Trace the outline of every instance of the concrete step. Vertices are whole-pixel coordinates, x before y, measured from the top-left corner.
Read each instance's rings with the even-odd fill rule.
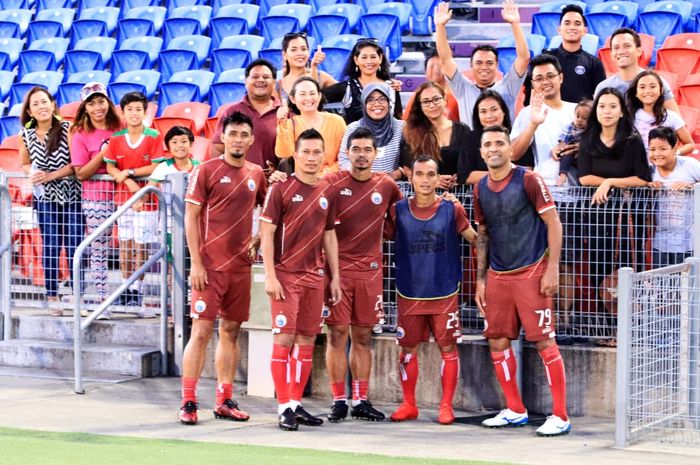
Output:
[[[9,377],[63,380],[74,380],[74,370],[61,370],[49,369],[12,367],[0,366],[0,377]],[[87,383],[98,383],[113,384],[136,380],[141,378],[139,376],[121,375],[117,373],[103,372],[91,372],[83,372],[83,381]]]
[[[124,345],[83,344],[83,367],[86,372],[96,372],[141,377],[147,377],[159,375],[160,365],[160,353],[156,347]],[[69,371],[73,369],[74,359],[72,342],[51,341],[34,339],[14,339],[0,342],[0,366],[10,367],[48,369],[62,371]]]
[[[83,342],[88,344],[153,346],[158,347],[160,338],[159,331],[160,319],[137,319],[130,315],[113,313],[110,320],[94,322],[84,335]],[[71,316],[57,317],[46,315],[45,310],[25,310],[13,309],[13,325],[12,338],[19,339],[38,339],[54,341],[72,341],[74,324],[72,312],[67,314]]]

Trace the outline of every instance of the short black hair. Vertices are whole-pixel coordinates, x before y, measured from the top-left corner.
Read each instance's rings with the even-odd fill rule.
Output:
[[[532,71],[536,66],[540,66],[550,64],[554,66],[558,73],[562,73],[562,68],[560,63],[557,57],[553,55],[546,53],[542,53],[531,59],[530,64],[530,76],[532,75]]]
[[[563,7],[561,11],[560,16],[559,23],[561,23],[564,17],[567,13],[572,12],[578,13],[581,17],[583,21],[584,26],[588,26],[586,18],[582,9],[579,5],[574,4],[570,4]]]
[[[427,66],[430,59],[434,57],[439,57],[439,55],[436,48],[429,48],[424,51],[424,58],[425,56],[424,63],[424,70],[427,70]]]
[[[253,67],[262,66],[268,67],[272,74],[273,79],[276,79],[277,71],[275,67],[271,62],[267,60],[262,58],[257,59],[252,61],[246,66],[245,71],[245,77],[248,78]]]
[[[251,118],[247,115],[239,111],[235,111],[229,115],[224,118],[222,125],[222,132],[226,133],[225,132],[227,127],[231,125],[245,124],[249,126],[251,130],[251,134],[254,130],[254,126]]]
[[[128,92],[122,96],[120,102],[120,106],[122,110],[128,105],[135,102],[142,102],[144,110],[148,107],[148,101],[147,96],[140,92]]]
[[[641,47],[642,45],[641,39],[639,35],[636,31],[632,29],[627,27],[623,27],[616,30],[610,35],[610,44],[612,47],[612,42],[615,36],[623,34],[629,34],[633,37],[635,44],[637,48]]]
[[[411,171],[413,171],[416,163],[429,162],[431,161],[435,163],[437,169],[438,167],[439,169],[439,164],[437,160],[434,158],[430,156],[425,154],[423,154],[416,156],[411,162]]]
[[[359,126],[349,135],[347,141],[346,150],[349,150],[351,145],[354,140],[359,139],[369,139],[372,143],[373,148],[377,149],[377,140],[375,136],[370,129],[366,128],[368,127]]]
[[[165,146],[169,148],[169,143],[172,138],[178,136],[183,135],[187,136],[190,143],[193,143],[195,139],[194,135],[190,129],[183,126],[177,125],[170,128],[167,132],[164,137]]]
[[[507,139],[510,144],[511,141],[510,136],[510,132],[505,126],[499,125],[492,125],[484,128],[482,134],[482,138],[483,140],[483,136],[487,133],[501,133],[505,134]],[[480,142],[480,147],[481,145],[481,140]]]
[[[325,142],[320,132],[314,128],[310,128],[303,131],[298,137],[295,143],[295,151],[298,151],[301,142],[305,140],[320,140],[325,146]]]
[[[498,60],[498,52],[497,48],[492,45],[488,44],[480,44],[473,49],[472,54],[469,61],[473,60],[474,54],[479,51],[492,52],[495,56],[497,62]]]
[[[654,139],[660,139],[664,140],[669,143],[672,148],[676,146],[678,139],[676,132],[672,128],[665,126],[660,126],[652,129],[649,133],[649,142]]]

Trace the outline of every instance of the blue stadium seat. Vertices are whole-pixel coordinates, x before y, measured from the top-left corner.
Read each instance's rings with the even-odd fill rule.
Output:
[[[587,18],[592,13],[612,13],[625,15],[627,19],[627,25],[635,25],[637,14],[639,10],[639,6],[637,2],[619,0],[617,1],[608,1],[591,5]],[[590,24],[590,19],[588,19],[588,20]]]
[[[337,15],[346,17],[348,20],[348,24],[351,31],[356,29],[359,19],[363,12],[360,5],[349,3],[337,3],[333,2],[333,4],[323,6],[316,11],[316,15]]]
[[[22,36],[25,34],[32,19],[33,14],[31,10],[25,9],[12,9],[10,10],[6,10],[0,11],[0,21],[6,21],[13,22],[19,25],[20,31],[20,35]]]
[[[211,3],[211,0],[165,0],[165,5],[167,9],[169,18],[172,12],[178,8],[187,7],[193,6],[204,5]]]
[[[117,0],[77,0],[78,11],[78,15],[79,14],[86,9],[92,8],[103,7],[113,7],[117,6]]]
[[[215,17],[221,8],[231,5],[246,4],[254,3],[252,2],[256,0],[212,0],[213,13]]]
[[[56,21],[62,23],[64,34],[68,34],[75,18],[75,10],[68,8],[54,8],[38,11],[34,21]]]
[[[361,35],[353,34],[347,34],[345,35],[340,35],[336,37],[328,38],[322,43],[323,48],[331,47],[335,47],[344,48],[349,50],[353,49],[358,40],[365,38]]]
[[[19,65],[18,74],[21,76],[27,73],[45,70],[50,70],[54,71],[58,69],[54,53],[46,50],[24,50],[19,55]]]
[[[10,92],[10,88],[14,80],[14,73],[9,70],[0,70],[0,101],[4,101]]]
[[[166,8],[158,6],[142,6],[127,10],[125,14],[121,17],[124,19],[146,19],[152,21],[156,34],[160,32],[167,13]]]
[[[36,5],[37,11],[48,10],[46,9],[67,8],[72,8],[72,0],[37,0]]]
[[[160,83],[161,77],[161,73],[154,70],[136,70],[123,73],[116,77],[113,83],[128,83],[141,85],[145,87],[145,95],[150,99],[153,97]],[[113,101],[118,102],[118,99]]]
[[[70,39],[64,38],[48,38],[46,39],[39,39],[31,43],[28,48],[30,50],[45,50],[54,53],[57,65],[61,66],[66,52],[69,46]]]
[[[294,16],[267,16],[261,18],[261,27],[262,35],[265,39],[266,43],[270,44],[275,39],[284,36],[284,34],[291,32],[300,32],[299,21]]]
[[[170,18],[165,20],[163,28],[163,36],[166,46],[173,38],[188,35],[201,35],[203,31],[202,31],[200,23],[198,20],[190,18]]]
[[[0,38],[20,38],[20,28],[18,23],[7,21],[0,21]]]
[[[549,42],[545,36],[537,34],[531,34],[525,33],[525,35],[531,56],[534,56],[540,54],[547,44]],[[508,35],[500,39],[498,43],[498,48],[505,47],[511,47],[515,50],[515,40],[512,35]]]
[[[210,87],[214,81],[215,77],[214,73],[204,70],[199,69],[197,70],[181,71],[173,74],[168,82],[169,83],[185,83],[194,84],[198,87],[200,96],[203,99],[207,97],[209,92]]]
[[[277,47],[268,47],[263,49],[259,51],[258,57],[266,60],[270,62],[278,70],[282,70],[283,66],[282,53],[281,45]]]
[[[369,7],[368,13],[393,14],[398,16],[402,34],[409,32],[409,24],[412,11],[411,5],[407,3],[391,2],[384,3],[375,3]]]
[[[208,57],[211,44],[211,38],[206,36],[198,35],[187,35],[173,38],[167,46],[167,49],[172,50],[186,50],[193,51],[197,54],[198,65],[201,67]]]
[[[161,4],[161,0],[121,0],[121,11],[120,18],[125,18],[127,12],[136,8],[152,6],[158,6]]]
[[[8,54],[4,52],[0,51],[0,70],[5,71],[10,71],[13,69],[11,66],[9,54]]]
[[[78,20],[73,23],[71,40],[73,44],[77,43],[79,40],[92,37],[106,37],[110,35],[108,31],[107,25],[104,21],[93,19],[85,19],[81,20]]]
[[[108,37],[92,37],[80,40],[66,55],[66,66],[68,73],[104,68],[110,62],[116,43],[116,39]]]
[[[204,31],[208,28],[212,13],[212,7],[205,5],[193,5],[191,6],[184,6],[173,9],[168,16],[169,19],[176,18],[185,18],[196,19],[200,24],[201,30]]]
[[[399,21],[398,17],[393,15],[369,13],[362,16],[360,20],[360,34],[366,37],[372,37],[377,38],[381,47],[384,48],[388,58],[392,62],[398,60],[402,53],[402,45]],[[386,52],[387,47],[389,52]]]
[[[122,97],[127,93],[132,92],[139,92],[147,96],[147,91],[146,87],[142,84],[135,83],[129,82],[112,82],[107,86],[107,90],[109,98],[116,104],[120,102]]]
[[[211,56],[211,70],[217,75],[226,70],[234,68],[246,67],[252,59],[250,51],[233,48],[220,48],[212,51]]]
[[[595,56],[600,46],[600,37],[593,34],[588,33],[583,36],[582,41],[582,46],[583,50]],[[552,38],[549,43],[548,48],[558,48],[562,43],[562,37],[559,35]]]
[[[545,2],[540,5],[540,12],[554,12],[559,14],[563,8],[567,5],[571,4],[575,4],[581,7],[585,15],[587,11],[588,6],[586,2],[582,1],[560,0]]]
[[[160,85],[158,100],[158,108],[161,109],[171,104],[189,102],[198,102],[202,101],[199,88],[196,84],[176,81],[177,82],[165,82]]]
[[[260,15],[260,6],[253,4],[232,4],[230,5],[222,6],[215,15],[216,18],[228,17],[241,18],[246,20],[248,24],[248,30],[251,31],[256,29]]]
[[[87,50],[99,53],[105,66],[111,59],[112,54],[116,46],[116,39],[109,37],[93,37],[80,40],[73,48],[73,50]]]
[[[55,96],[58,91],[58,87],[63,79],[63,73],[56,71],[41,71],[23,75],[20,82],[12,84],[9,95],[9,107],[22,102],[25,95],[31,88],[38,85],[46,88],[48,92]]]
[[[664,41],[669,35],[683,33],[683,21],[682,17],[679,13],[667,11],[645,11],[638,15],[638,32],[644,33],[654,36],[654,51],[661,47]]]
[[[252,60],[256,58],[259,52],[263,48],[264,42],[264,38],[256,35],[242,35],[238,36],[226,37],[220,44],[220,48],[233,49],[239,49],[248,51],[250,53]]]
[[[111,35],[116,28],[120,13],[118,8],[114,7],[99,7],[95,8],[89,8],[82,10],[78,17],[78,21],[87,20],[99,20],[105,22],[108,34]]]
[[[431,35],[434,31],[434,25],[432,22],[432,18],[433,12],[439,0],[410,0],[410,4],[412,5],[413,29],[412,33],[415,35]]]
[[[211,111],[210,115],[214,116],[219,108],[223,105],[232,102],[236,102],[242,99],[246,94],[246,89],[245,85],[241,83],[225,82],[218,82],[211,85],[210,92],[209,103],[211,106]]]
[[[269,15],[269,10],[273,7],[278,5],[282,5],[291,4],[295,3],[295,0],[259,0],[259,4],[261,9],[260,14],[260,19]]]
[[[344,16],[328,14],[326,15],[315,15],[310,18],[308,27],[309,35],[313,36],[318,43],[322,43],[325,38],[349,33],[350,31],[348,19]]]
[[[293,3],[271,6],[267,16],[290,16],[295,18],[299,21],[299,30],[305,30],[309,19],[312,13],[310,5]]]
[[[351,51],[345,48],[331,47],[322,49],[326,55],[326,57],[322,64],[318,67],[329,74],[337,80],[341,80],[343,70],[348,59],[350,57]]]
[[[147,53],[151,64],[153,64],[157,61],[159,53],[163,46],[163,39],[158,37],[146,36],[141,37],[135,37],[129,38],[122,42],[118,50],[139,50]]]
[[[156,36],[156,33],[154,25],[152,21],[148,19],[134,18],[126,18],[118,21],[118,32],[117,37],[120,45],[126,40],[130,38],[149,36]]]
[[[39,20],[37,21],[33,21],[29,24],[27,36],[29,43],[39,39],[53,38],[60,37],[64,37],[63,24],[57,21]]]
[[[627,16],[623,13],[603,12],[597,12],[595,13],[590,13],[586,16],[589,31],[604,40],[612,34],[617,28],[626,27],[629,25]],[[604,45],[601,42],[599,46]]]
[[[21,124],[19,116],[5,116],[0,118],[0,137],[4,140],[8,137],[19,134],[21,128]]]
[[[223,72],[217,77],[216,82],[219,83],[234,83],[245,84],[245,68],[239,68],[227,70]]]
[[[105,71],[101,70],[90,70],[71,74],[67,77],[66,82],[71,83],[76,83],[85,84],[91,82],[100,82],[106,86],[112,80],[112,76],[110,72]]]
[[[8,112],[8,116],[21,116],[22,110],[22,105],[21,103],[11,106]]]
[[[532,15],[532,33],[544,36],[549,40],[558,34],[558,28],[560,20],[560,12],[539,12]]]
[[[226,17],[220,17],[214,18],[210,21],[210,35],[213,41],[212,48],[218,48],[221,41],[226,37],[240,35],[247,35],[249,30],[248,27],[248,23],[244,18]]]
[[[23,9],[30,9],[29,5],[27,0],[0,0],[0,10]]]
[[[692,3],[686,1],[672,0],[664,0],[650,3],[643,7],[643,12],[672,12],[677,13],[681,16],[683,24],[687,23],[690,19],[693,7]]]
[[[326,6],[330,5],[334,5],[338,3],[336,0],[310,0],[309,3],[312,7],[312,11],[316,12],[318,14],[320,11],[320,9]]]
[[[172,50],[164,50],[160,52],[158,61],[162,79],[166,83],[174,73],[180,71],[192,70],[199,69],[199,67],[196,53],[192,50],[180,49],[176,49]]]
[[[111,70],[114,75],[119,75],[125,72],[129,71],[149,69],[152,67],[151,60],[147,52],[139,50],[124,49],[115,51],[112,55]]]
[[[10,61],[10,66],[11,68],[15,66],[19,59],[19,53],[23,50],[24,46],[24,42],[22,39],[8,38],[0,39],[0,49],[5,53],[7,53]]]

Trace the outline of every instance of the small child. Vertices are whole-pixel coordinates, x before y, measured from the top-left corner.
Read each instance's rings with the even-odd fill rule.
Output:
[[[582,132],[586,129],[589,116],[592,109],[592,100],[584,99],[579,102],[575,108],[575,120],[567,128],[558,140],[559,144],[554,149],[560,157],[560,171],[558,185],[563,185],[567,182],[572,185],[578,185],[577,170],[577,152],[562,154],[562,147],[568,145],[579,144]]]
[[[110,139],[109,144],[103,156],[104,161],[107,165],[107,171],[115,180],[117,184],[114,199],[117,208],[127,202],[131,196],[145,184],[135,179],[150,176],[158,163],[164,160],[163,147],[163,138],[156,130],[146,127],[143,122],[148,104],[146,96],[139,92],[129,92],[122,97],[120,104],[127,129],[116,132]],[[122,279],[126,280],[145,262],[145,245],[158,241],[158,213],[150,202],[146,202],[142,199],[118,219],[118,234],[120,253],[120,267]],[[142,307],[142,278],[134,282],[120,297],[120,305]],[[155,317],[155,312],[147,312],[142,308],[135,313],[141,317]]]

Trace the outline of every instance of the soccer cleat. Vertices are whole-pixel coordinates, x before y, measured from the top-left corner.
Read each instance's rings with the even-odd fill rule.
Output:
[[[385,421],[385,415],[381,412],[375,409],[370,402],[366,400],[362,400],[358,405],[354,406],[351,411],[351,416],[354,418],[370,421]]]
[[[247,421],[250,417],[246,412],[239,410],[237,402],[231,399],[227,399],[221,404],[217,405],[213,412],[216,419],[225,419],[235,421]]]
[[[181,424],[188,425],[195,425],[198,419],[197,416],[197,405],[192,401],[188,401],[182,405],[180,409],[178,414],[178,418]]]
[[[321,419],[313,416],[309,413],[300,405],[298,405],[294,413],[295,417],[297,423],[308,426],[318,426],[322,425],[324,421]]]
[[[327,416],[328,420],[333,423],[338,423],[346,419],[348,412],[348,407],[347,402],[339,401],[335,401],[331,408],[331,412]]]
[[[290,408],[286,408],[283,413],[279,415],[279,428],[285,431],[294,431],[298,430],[298,424],[295,413]]]
[[[455,417],[453,409],[451,405],[441,405],[439,409],[438,421],[440,424],[447,425],[454,423]]]
[[[502,410],[495,416],[482,421],[482,426],[490,428],[499,428],[507,426],[525,426],[528,422],[528,416],[527,411],[523,413],[517,413],[507,408]]]
[[[419,415],[419,411],[416,406],[403,402],[399,407],[390,417],[392,421],[397,422],[412,420],[416,419]]]
[[[559,417],[555,415],[547,416],[546,422],[535,431],[538,436],[550,437],[568,434],[571,430],[571,423],[567,420],[563,420]]]

